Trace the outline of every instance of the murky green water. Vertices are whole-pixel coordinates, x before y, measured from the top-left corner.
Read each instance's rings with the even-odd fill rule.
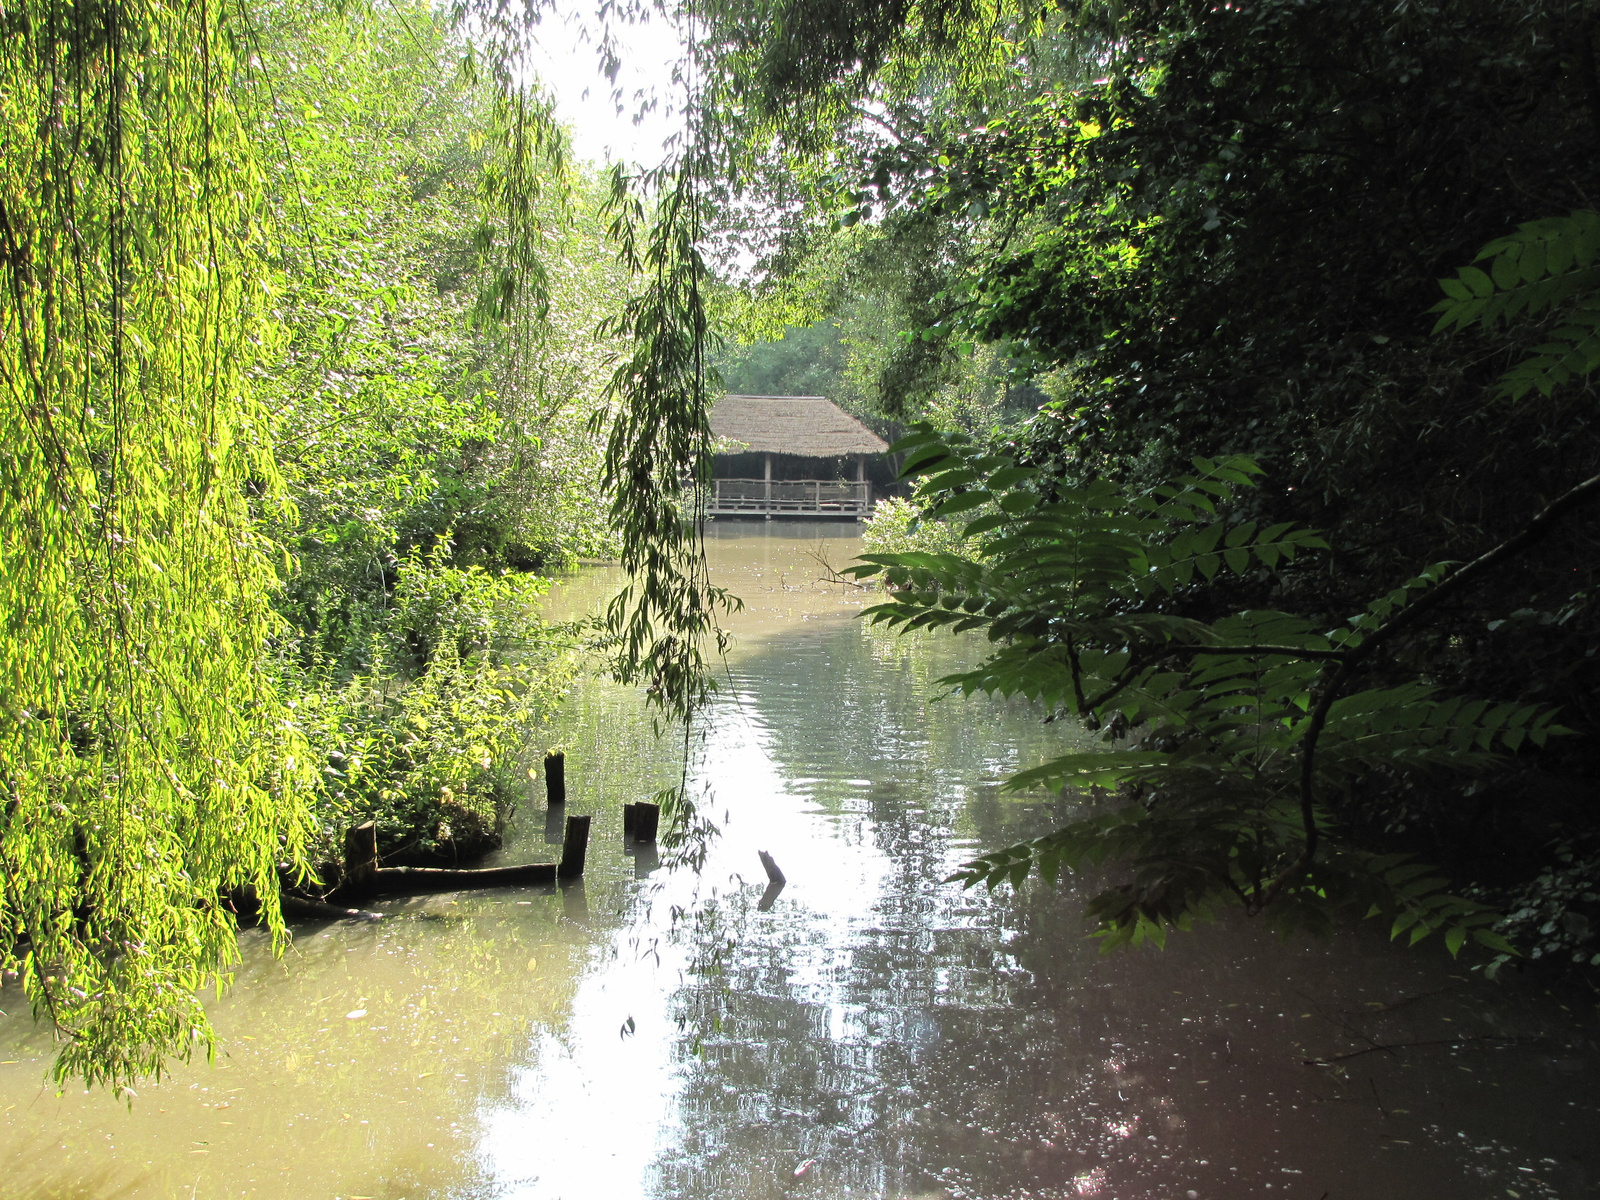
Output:
[[[851,526],[714,525],[712,566],[744,598],[722,696],[692,746],[694,787],[720,831],[698,876],[622,842],[618,807],[677,779],[680,746],[655,744],[635,696],[597,679],[580,684],[553,738],[568,749],[570,811],[595,814],[588,875],[579,887],[432,897],[394,903],[381,926],[303,926],[291,956],[274,961],[250,934],[238,988],[212,1008],[225,1048],[216,1065],[183,1067],[127,1110],[103,1094],[58,1096],[41,1082],[51,1046],[6,991],[0,1040],[0,1196],[522,1199],[1007,1198],[1439,1200],[1600,1195],[1595,1005],[1520,984],[1490,985],[1438,953],[1402,952],[1369,935],[1282,944],[1233,918],[1155,951],[1102,957],[1085,935],[1078,892],[1027,887],[1021,897],[972,895],[939,881],[972,852],[1050,827],[1056,806],[1001,797],[996,783],[1076,736],[1019,705],[927,698],[976,648],[952,639],[895,640],[853,619],[871,597],[825,582],[818,559],[848,561]],[[545,811],[529,802],[505,859],[548,858]],[[605,598],[616,579],[596,569],[563,584],[551,604],[572,612]],[[773,853],[791,881],[764,911],[760,848]],[[1303,1061],[1352,1054],[1328,1068]]]

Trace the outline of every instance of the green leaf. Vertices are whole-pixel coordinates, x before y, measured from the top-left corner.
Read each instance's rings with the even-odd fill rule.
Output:
[[[992,500],[992,494],[984,490],[975,490],[961,493],[937,504],[932,511],[939,516],[949,516],[974,509]]]
[[[952,458],[947,448],[940,444],[935,444],[921,448],[908,455],[900,470],[900,478],[906,479],[923,472],[929,471]]]
[[[1506,938],[1492,930],[1482,929],[1472,930],[1472,939],[1487,948],[1496,952],[1517,957],[1521,957],[1520,953]]]
[[[1469,266],[1461,269],[1458,273],[1462,283],[1470,290],[1473,296],[1480,298],[1486,298],[1494,293],[1494,283],[1487,274],[1478,268]]]
[[[1004,513],[1014,516],[1025,512],[1034,507],[1038,504],[1038,498],[1035,494],[1028,492],[1013,492],[1000,497],[999,506]]]
[[[1025,468],[1012,465],[1002,468],[994,473],[987,482],[988,488],[992,491],[997,492],[1012,488],[1017,484],[1035,477],[1038,473],[1037,468]]]
[[[977,518],[965,526],[963,536],[967,538],[971,538],[1003,526],[1009,522],[1010,516],[1004,512],[987,514]]]

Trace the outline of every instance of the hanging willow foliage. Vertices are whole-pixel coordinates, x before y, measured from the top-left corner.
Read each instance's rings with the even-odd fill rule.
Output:
[[[278,623],[269,601],[291,561],[262,531],[293,523],[272,456],[271,416],[250,390],[255,374],[276,369],[286,334],[268,316],[273,238],[312,233],[269,229],[259,146],[278,94],[261,63],[260,32],[239,0],[0,0],[0,604],[7,630],[0,654],[0,967],[65,1038],[55,1075],[123,1086],[212,1041],[199,997],[207,985],[220,985],[237,952],[229,893],[254,889],[276,940],[284,937],[277,901],[280,864],[300,863],[312,769],[294,713],[263,664]],[[480,193],[486,217],[476,240],[486,291],[478,313],[529,330],[544,313],[546,289],[534,203],[546,178],[564,192],[564,139],[544,102],[522,83],[512,45],[515,19],[482,22],[498,102],[488,116]]]
[[[615,369],[609,390],[612,400],[604,479],[631,580],[608,608],[607,626],[616,640],[615,673],[624,682],[645,684],[651,701],[673,719],[688,720],[710,687],[703,646],[709,634],[722,646],[714,618],[730,598],[708,582],[698,520],[710,477],[711,445],[704,355],[708,326],[704,288],[706,269],[697,244],[700,222],[699,164],[689,157],[675,165],[642,249],[634,251],[630,229],[640,216],[619,175],[613,198],[615,218],[612,230],[644,285],[605,332],[630,341],[633,353]]]
[[[7,0],[0,21],[0,496],[0,607],[7,625],[0,647],[0,871],[0,966],[18,973],[31,1001],[66,1037],[55,1073],[120,1086],[209,1041],[199,990],[218,982],[235,953],[235,922],[219,898],[242,885],[255,888],[278,935],[276,862],[296,858],[305,832],[306,763],[289,713],[258,666],[274,620],[267,600],[277,580],[273,547],[257,532],[252,506],[282,505],[264,420],[248,393],[247,372],[262,339],[262,282],[255,255],[258,178],[246,138],[227,100],[238,14],[207,2]]]

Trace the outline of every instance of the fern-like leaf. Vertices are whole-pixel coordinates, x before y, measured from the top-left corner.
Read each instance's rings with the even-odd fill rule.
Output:
[[[1559,314],[1560,324],[1543,332],[1526,357],[1503,374],[1497,384],[1497,394],[1518,401],[1534,390],[1546,395],[1571,379],[1585,377],[1600,367],[1600,219],[1600,212],[1578,211],[1569,216],[1526,223],[1514,233],[1489,243],[1479,253],[1475,263],[1487,263],[1487,270],[1477,265],[1460,268],[1455,278],[1439,281],[1446,295],[1431,311],[1440,313],[1434,332],[1535,321]]]

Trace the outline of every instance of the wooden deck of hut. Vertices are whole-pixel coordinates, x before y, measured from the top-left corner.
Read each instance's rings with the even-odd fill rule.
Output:
[[[875,503],[865,469],[867,456],[883,453],[888,445],[859,421],[823,397],[727,395],[715,405],[710,415],[711,428],[719,443],[718,468],[705,515],[859,518],[870,514]],[[762,477],[723,476],[721,468],[743,455],[762,455]],[[791,463],[796,459],[813,461],[812,478],[775,478],[774,463]],[[853,461],[855,478],[820,478],[822,463],[838,464]]]

